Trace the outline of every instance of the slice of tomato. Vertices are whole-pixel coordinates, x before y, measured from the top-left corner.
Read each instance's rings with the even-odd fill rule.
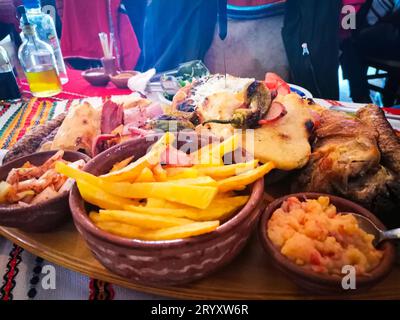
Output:
[[[267,115],[264,119],[259,120],[259,125],[265,125],[273,122],[283,117],[287,114],[287,110],[286,109],[281,103],[274,101],[273,101]]]
[[[265,83],[268,89],[271,90],[275,90],[281,95],[286,95],[290,93],[290,88],[288,84],[280,77],[276,74],[275,73],[267,72],[265,78]]]

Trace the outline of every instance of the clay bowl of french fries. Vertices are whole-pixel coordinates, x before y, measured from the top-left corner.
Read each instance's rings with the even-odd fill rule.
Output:
[[[72,165],[78,168],[83,167],[90,158],[83,154],[78,152],[62,151],[49,151],[47,152],[40,152],[11,161],[0,168],[0,225],[8,227],[15,227],[30,232],[44,232],[51,231],[66,221],[70,215],[68,199],[69,192],[74,182],[73,180],[55,171],[55,163],[60,161],[68,165]]]
[[[90,161],[81,172],[60,163],[57,170],[78,181],[71,191],[70,204],[75,224],[98,260],[110,270],[133,281],[153,285],[168,285],[186,283],[203,277],[227,264],[241,251],[249,237],[264,206],[263,201],[264,175],[274,168],[272,163],[260,165],[256,159],[225,165],[227,156],[239,148],[239,137],[235,136],[220,143],[208,144],[193,134],[183,133],[178,134],[167,133],[162,135],[152,135],[132,140],[109,149]]]

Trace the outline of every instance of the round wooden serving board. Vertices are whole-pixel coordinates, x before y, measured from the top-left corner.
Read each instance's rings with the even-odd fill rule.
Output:
[[[361,294],[349,296],[345,295],[337,296],[314,296],[299,289],[274,268],[258,242],[256,233],[252,238],[241,254],[229,265],[218,271],[214,274],[202,280],[182,286],[157,288],[133,283],[112,273],[106,269],[96,260],[75,228],[72,222],[51,233],[41,234],[32,234],[23,232],[16,229],[0,227],[0,234],[29,251],[51,262],[92,277],[139,291],[168,297],[190,299],[322,299],[332,298],[377,299],[400,299],[400,266],[396,266],[390,275],[381,283],[368,292]]]

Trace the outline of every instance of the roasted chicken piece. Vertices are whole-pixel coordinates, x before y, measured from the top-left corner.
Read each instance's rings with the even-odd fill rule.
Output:
[[[380,111],[378,107],[369,105],[363,108],[357,113],[357,117],[351,117],[344,113],[326,110],[322,113],[320,125],[316,132],[316,139],[313,145],[313,152],[309,163],[300,173],[293,187],[294,191],[300,191],[319,192],[339,195],[357,202],[370,209],[379,216],[388,227],[397,227],[400,223],[400,184],[398,166],[400,165],[399,160],[400,145],[397,137],[385,118],[384,113]]]
[[[310,161],[302,173],[299,180],[300,185],[299,189],[306,191],[317,191],[329,193],[339,192],[343,194],[348,192],[348,187],[349,179],[363,175],[371,169],[377,166],[380,161],[380,155],[374,134],[360,121],[340,112],[330,111],[326,110],[321,114],[320,125],[316,132],[316,139]]]
[[[357,113],[357,117],[371,129],[377,133],[377,139],[379,147],[382,153],[382,164],[391,170],[400,175],[400,140],[386,118],[382,109],[374,105],[370,104],[361,109]]]

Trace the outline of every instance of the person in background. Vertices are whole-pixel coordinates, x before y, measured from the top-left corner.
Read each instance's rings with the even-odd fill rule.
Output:
[[[286,0],[285,9],[284,25],[282,31],[282,36],[291,71],[291,81],[295,84],[299,85],[311,91],[315,97],[338,100],[339,96],[339,81],[338,77],[339,59],[339,17],[342,4],[342,0],[304,0],[300,1],[296,0]]]
[[[203,59],[212,42],[217,18],[218,5],[216,0],[175,0],[171,1],[159,0],[153,0],[148,2],[144,24],[141,64],[138,69],[144,71],[154,67],[158,72],[169,70],[184,62],[197,59]]]
[[[121,6],[121,0],[99,0],[93,1],[71,0],[56,0],[57,10],[62,20],[61,48],[64,56],[71,65],[78,69],[85,69],[99,63],[99,60],[103,57],[103,53],[98,34],[105,31],[108,35],[113,29],[116,42],[114,53],[117,58],[117,64],[123,70],[131,70],[135,68],[140,55],[140,48],[134,31],[128,17]]]
[[[6,37],[6,36],[10,35],[14,43],[20,41],[19,37],[15,38],[17,31],[19,23],[16,14],[16,7],[22,4],[22,0],[0,0],[0,41]]]
[[[354,102],[365,103],[370,103],[371,99],[368,84],[367,76],[368,66],[365,62],[366,58],[370,57],[379,59],[400,61],[400,0],[368,0],[357,15],[357,28],[352,33],[351,37],[344,40],[341,46],[342,52],[341,61],[344,77],[349,80],[351,97]]]
[[[14,24],[16,19],[16,8],[13,0],[0,0],[0,41],[6,37],[10,32],[11,28]]]
[[[145,16],[147,4],[148,0],[122,0],[122,6],[124,6],[127,14],[128,15],[136,35],[140,47],[142,47],[143,41],[143,32]]]

